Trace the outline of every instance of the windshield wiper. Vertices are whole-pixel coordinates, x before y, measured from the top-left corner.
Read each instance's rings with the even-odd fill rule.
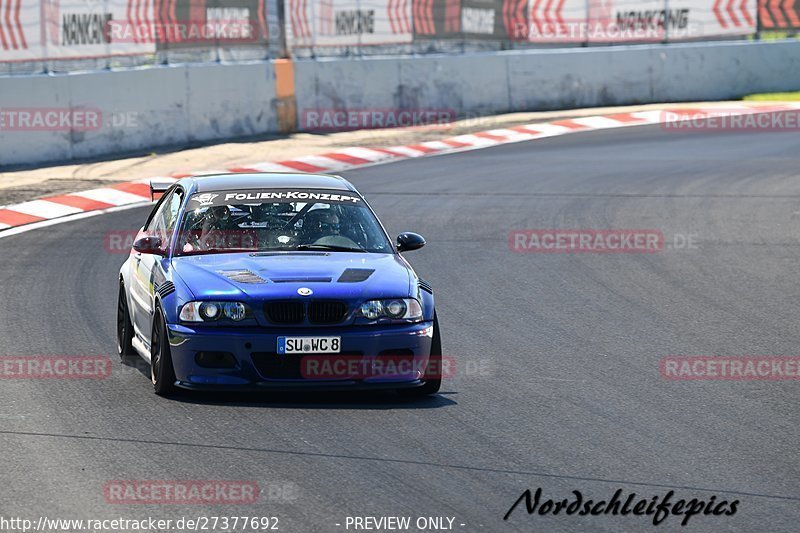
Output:
[[[201,255],[210,254],[238,253],[252,252],[254,250],[251,248],[215,248],[210,248],[198,249],[186,251],[181,251],[180,253],[176,253],[176,256]]]
[[[355,248],[344,246],[331,245],[321,244],[301,244],[296,247],[297,250],[327,250],[331,251],[352,252],[357,252],[366,253],[366,250],[359,248]]]

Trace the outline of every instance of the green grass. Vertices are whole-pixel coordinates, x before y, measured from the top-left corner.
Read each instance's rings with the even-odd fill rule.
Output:
[[[751,35],[747,37],[747,40],[754,41],[760,40],[763,41],[768,41],[788,39],[798,39],[798,31],[762,31],[757,40],[755,35]]]
[[[757,101],[800,101],[800,91],[796,92],[776,93],[770,93],[756,94],[745,96],[742,100]]]

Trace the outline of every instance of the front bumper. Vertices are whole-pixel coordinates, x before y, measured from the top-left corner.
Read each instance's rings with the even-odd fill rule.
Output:
[[[306,390],[323,391],[415,388],[424,384],[424,372],[429,359],[433,329],[432,321],[417,324],[307,328],[215,327],[189,327],[178,324],[168,325],[172,359],[178,386],[186,389],[231,391]],[[279,336],[341,336],[341,354],[319,354],[304,356],[277,355],[277,344]],[[227,367],[210,368],[197,359],[199,353],[223,354]],[[393,366],[391,373],[351,372],[352,368],[372,368],[377,364],[393,363],[401,359],[404,364]],[[348,367],[333,365],[343,360],[356,365]],[[336,367],[334,372],[319,372],[320,364],[329,370]]]

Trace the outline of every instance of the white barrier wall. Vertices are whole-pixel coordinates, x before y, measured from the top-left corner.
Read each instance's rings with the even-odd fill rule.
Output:
[[[309,112],[356,110],[446,110],[450,115],[467,116],[495,113],[658,102],[735,99],[749,93],[800,90],[800,41],[762,43],[739,42],[625,46],[602,48],[546,49],[463,55],[307,60],[295,61],[297,109],[300,117]],[[41,163],[108,155],[173,145],[185,146],[197,141],[220,140],[277,131],[274,70],[271,62],[256,62],[248,64],[172,66],[79,74],[0,77],[0,166]]]
[[[27,164],[92,157],[173,145],[185,146],[195,142],[255,135],[278,130],[274,109],[275,88],[274,69],[269,61],[243,64],[222,65],[216,64],[174,66],[79,74],[0,77],[0,166]]]
[[[526,50],[451,56],[421,56],[396,58],[330,59],[298,61],[296,65],[297,111],[334,108],[355,110],[396,108],[409,109],[450,109],[460,116],[490,113],[676,101],[735,99],[754,92],[800,90],[800,42],[785,41],[766,43],[733,42]]]

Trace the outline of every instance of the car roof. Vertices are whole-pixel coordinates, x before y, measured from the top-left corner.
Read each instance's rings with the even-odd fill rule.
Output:
[[[295,188],[344,190],[357,192],[353,186],[346,180],[339,176],[323,174],[291,173],[229,173],[185,178],[180,182],[186,182],[187,187],[190,191],[199,193],[219,191],[274,188]]]

